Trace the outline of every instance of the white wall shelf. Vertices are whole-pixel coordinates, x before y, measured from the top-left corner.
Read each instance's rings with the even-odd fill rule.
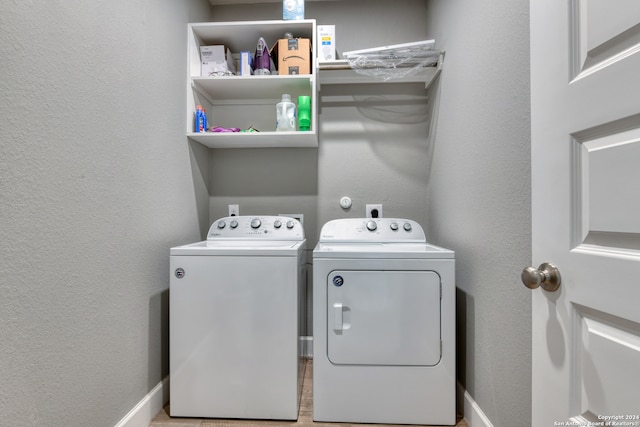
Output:
[[[312,148],[318,146],[318,140],[317,135],[307,131],[283,132],[267,131],[269,132],[261,132],[219,133],[210,132],[204,133],[187,132],[188,137],[210,148],[292,148],[296,147],[301,148]]]
[[[440,74],[444,58],[444,52],[442,52],[437,63],[433,66],[429,67],[425,67],[416,74],[386,81],[379,78],[359,73],[351,68],[347,60],[340,60],[325,62],[318,63],[318,89],[321,90],[322,85],[351,84],[383,84],[406,83],[424,83],[427,90]]]
[[[444,55],[442,51],[437,64],[431,67],[426,67],[415,75],[385,81],[379,78],[360,74],[350,68],[346,59],[311,65],[311,74],[305,75],[232,76],[210,77],[200,77],[200,46],[211,45],[224,45],[236,56],[242,51],[254,52],[259,38],[263,37],[271,46],[288,31],[296,37],[310,38],[312,43],[312,58],[316,58],[316,20],[310,19],[293,21],[249,21],[192,23],[188,27],[188,63],[186,129],[187,137],[211,148],[245,148],[318,147],[318,96],[321,85],[423,83],[426,91],[431,86],[441,72]],[[310,131],[286,132],[275,132],[275,107],[284,93],[289,93],[294,101],[299,96],[311,96],[311,127]],[[253,127],[260,132],[244,132],[222,133],[212,132],[194,133],[194,121],[195,107],[199,104],[206,108],[209,126],[246,129]]]
[[[311,39],[312,48],[311,57],[316,58],[315,47],[316,21],[311,19],[291,21],[249,21],[192,23],[188,27],[188,63],[186,129],[187,137],[211,148],[318,147],[317,106],[317,87],[316,68],[312,66],[310,75],[269,75],[200,77],[200,46],[213,45],[223,45],[231,51],[234,56],[243,51],[255,52],[258,39],[262,36],[270,47],[287,32],[297,37]],[[310,131],[286,132],[275,132],[275,107],[285,93],[290,94],[294,101],[299,96],[311,96],[311,127]],[[245,129],[252,127],[260,132],[244,132],[222,133],[212,132],[194,133],[195,106],[199,104],[206,108],[209,127],[218,126]]]

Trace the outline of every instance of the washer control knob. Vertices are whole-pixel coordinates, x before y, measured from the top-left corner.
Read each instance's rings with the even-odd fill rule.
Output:
[[[377,224],[375,221],[371,220],[366,223],[366,228],[370,231],[375,231],[377,228]]]
[[[232,220],[230,223],[230,227],[233,229],[237,228],[238,224],[239,223],[235,220]]]
[[[295,224],[293,220],[288,220],[290,221],[287,221],[286,225],[287,229],[291,229],[293,228]]]
[[[281,228],[282,224],[280,220],[275,220],[274,223],[274,228],[278,229]]]
[[[260,227],[261,226],[261,222],[260,219],[256,218],[254,218],[253,220],[252,218],[251,224],[250,222],[251,228],[256,229]]]
[[[392,222],[390,225],[391,230],[395,231],[398,230],[399,227],[397,223],[396,222]]]
[[[226,224],[225,221],[219,221],[217,224],[217,228],[220,229],[221,229],[225,228]]]
[[[412,227],[410,223],[404,223],[403,227],[405,231],[409,232],[410,231],[412,230]]]

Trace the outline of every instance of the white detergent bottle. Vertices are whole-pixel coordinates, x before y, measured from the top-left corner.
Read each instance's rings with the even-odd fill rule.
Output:
[[[283,94],[281,102],[278,103],[276,107],[277,112],[276,121],[276,131],[296,131],[296,106],[291,100],[291,96],[288,94]]]

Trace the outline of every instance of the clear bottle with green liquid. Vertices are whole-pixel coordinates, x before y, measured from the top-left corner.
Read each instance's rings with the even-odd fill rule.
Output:
[[[303,131],[309,131],[311,127],[311,103],[310,96],[298,96],[298,130]]]

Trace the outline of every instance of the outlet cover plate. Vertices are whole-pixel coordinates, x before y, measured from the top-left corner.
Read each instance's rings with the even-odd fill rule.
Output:
[[[378,212],[378,216],[377,214],[378,219],[383,217],[383,205],[381,204],[366,204],[365,212],[366,216],[366,218],[373,218],[372,211],[377,210]]]

